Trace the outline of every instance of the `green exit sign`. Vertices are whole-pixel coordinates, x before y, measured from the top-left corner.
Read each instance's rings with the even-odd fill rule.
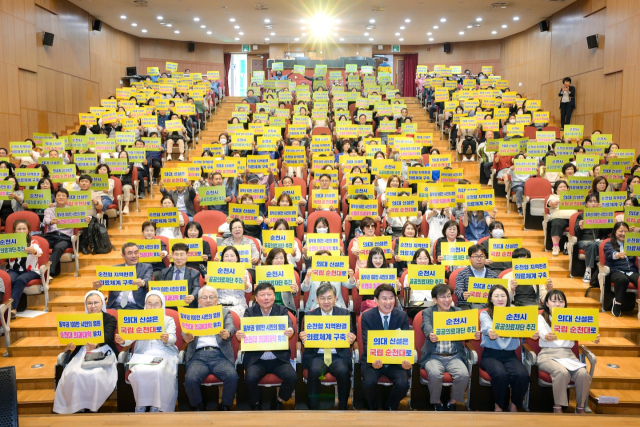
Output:
[[[250,52],[250,45],[242,45],[242,51],[245,52]]]
[[[400,52],[400,45],[392,45],[392,52]]]

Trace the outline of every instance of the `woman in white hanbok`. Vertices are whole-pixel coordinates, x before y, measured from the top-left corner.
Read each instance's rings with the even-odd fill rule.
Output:
[[[67,414],[79,412],[97,412],[113,392],[116,386],[117,380],[116,355],[117,351],[114,341],[117,324],[116,318],[107,313],[105,300],[103,294],[98,291],[92,290],[85,295],[85,313],[90,314],[103,313],[104,343],[98,344],[87,343],[86,345],[79,347],[71,343],[66,347],[65,351],[71,351],[70,361],[65,368],[56,389],[54,401],[53,412],[61,414]],[[105,353],[112,352],[104,359],[114,361],[107,366],[88,369],[82,367],[86,352],[94,350],[101,347]]]
[[[176,326],[172,316],[165,315],[165,329],[160,339],[150,340],[137,340],[133,353],[163,358],[159,364],[138,364],[131,367],[129,378],[133,391],[136,403],[135,412],[146,412],[146,407],[150,407],[150,412],[174,412],[177,398],[177,367],[179,350],[176,346]],[[145,299],[145,309],[165,309],[165,297],[158,291],[149,291]],[[122,346],[129,346],[136,341],[125,341],[116,333],[114,341]]]

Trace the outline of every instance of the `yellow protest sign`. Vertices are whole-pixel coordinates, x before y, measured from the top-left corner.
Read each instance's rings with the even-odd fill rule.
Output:
[[[241,347],[243,351],[260,351],[287,350],[289,347],[288,337],[284,333],[288,327],[289,316],[261,316],[259,317],[241,317],[241,330],[246,336],[242,340],[242,345]]]
[[[177,119],[173,120],[167,120],[165,123],[165,130],[171,132],[178,131],[182,131],[183,127],[181,120]]]
[[[125,340],[148,340],[159,339],[164,332],[164,323],[165,311],[162,309],[148,309],[144,310],[118,310],[118,334]]]
[[[455,207],[457,202],[457,191],[455,187],[447,186],[448,187],[442,186],[429,185],[428,191],[429,205],[431,209],[436,208],[440,208]],[[445,172],[441,170],[441,177],[443,172]]]
[[[298,185],[292,186],[284,187],[280,186],[275,188],[275,197],[276,201],[282,194],[287,194],[291,197],[293,204],[298,204],[302,198],[301,187]]]
[[[465,201],[468,211],[491,211],[494,206],[494,192],[493,188],[488,190],[467,191],[464,193]]]
[[[295,241],[294,230],[263,230],[262,236],[263,238],[263,248],[268,252],[272,249],[279,248],[283,249],[287,254],[292,254],[294,249]]]
[[[350,316],[331,316],[313,315],[304,317],[304,329],[307,333],[306,339],[304,345],[307,348],[323,348],[327,349],[334,348],[349,348],[350,345],[347,339],[347,335],[350,331]]]
[[[549,277],[548,264],[548,257],[539,257],[537,258],[517,258],[512,260],[513,270],[513,279],[517,281],[519,285],[544,285]]]
[[[508,279],[494,279],[486,278],[470,277],[468,283],[468,291],[470,292],[470,296],[467,298],[467,302],[474,303],[487,303],[488,294],[492,287],[496,285],[502,285],[506,287],[508,286]]]
[[[370,217],[372,218],[378,215],[378,200],[363,200],[353,199],[349,201],[349,214],[353,220],[361,220],[366,217]],[[348,186],[351,187],[364,187],[366,191],[370,186],[363,185],[361,186]]]
[[[188,168],[161,168],[161,177],[162,183],[165,187],[170,188],[183,187],[187,185],[188,177]]]
[[[395,268],[363,268],[359,270],[359,285],[358,290],[360,295],[374,295],[375,288],[376,288],[381,284],[388,284],[396,288],[397,272]]]
[[[223,327],[223,308],[220,304],[215,306],[200,308],[192,308],[178,307],[178,313],[179,319],[183,333],[188,333],[194,336],[209,336],[219,334]]]
[[[188,294],[188,280],[170,280],[168,281],[153,281],[149,282],[149,290],[155,290],[161,292],[165,298],[165,305],[168,307],[182,307],[190,305],[183,301]]]
[[[437,284],[445,282],[445,266],[441,265],[423,265],[409,264],[407,276],[408,284],[412,290],[430,291]]]
[[[349,256],[331,256],[333,257],[325,256],[312,257],[312,265],[311,270],[312,276],[312,280],[316,281],[341,282],[348,282],[349,260]]]
[[[57,334],[60,344],[65,345],[71,343],[78,345],[84,345],[88,343],[99,344],[105,342],[104,332],[103,317],[102,313],[88,314],[78,313],[80,314],[56,314]]]
[[[240,184],[238,190],[240,196],[245,194],[249,194],[252,198],[255,204],[261,204],[266,202],[266,189],[264,185],[254,184]]]
[[[147,208],[148,216],[148,220],[155,223],[157,228],[168,227],[179,227],[179,219],[181,215],[178,210],[178,208]]]
[[[431,246],[429,238],[419,238],[399,237],[397,244],[399,245],[398,250],[398,256],[404,261],[412,261],[414,254],[417,250],[422,248],[426,249],[431,254]]]
[[[387,215],[390,217],[416,217],[420,212],[419,208],[420,206],[420,200],[418,196],[396,196],[396,197],[387,197]]]
[[[288,264],[283,265],[273,265],[269,266],[265,265],[260,265],[256,266],[256,279],[257,283],[268,282],[272,284],[275,288],[276,292],[292,292],[292,288],[295,283],[297,287],[293,266],[294,265]]]
[[[367,337],[367,363],[373,363],[379,359],[383,364],[401,364],[404,360],[412,364],[414,360],[415,349],[414,344],[414,335],[413,331],[397,330],[369,330]]]
[[[342,246],[340,236],[338,233],[331,233],[327,234],[317,233],[307,233],[307,252],[308,256],[312,256],[317,252],[323,250],[330,251],[332,255],[340,255]]]
[[[184,239],[170,239],[169,247],[167,248],[168,252],[172,252],[172,248],[174,244],[181,243],[186,244],[189,248],[187,262],[203,262],[203,238],[195,238],[191,239],[187,238]]]
[[[478,309],[448,312],[433,311],[433,330],[439,341],[455,341],[473,339],[475,338],[475,333],[479,330],[478,325]]]
[[[371,237],[365,236],[361,236],[358,238],[359,260],[367,260],[370,252],[374,247],[378,247],[384,250],[386,260],[389,259],[393,256],[392,241],[392,236],[377,236]]]
[[[257,225],[257,220],[259,216],[259,206],[257,205],[240,204],[236,203],[229,203],[229,218],[238,218],[242,220],[245,225]]]
[[[127,240],[127,242],[131,242],[136,244],[138,246],[140,262],[150,263],[153,262],[158,262],[162,261],[161,252],[161,239],[138,239],[136,240]]]
[[[298,207],[294,205],[295,206],[268,206],[268,225],[272,228],[277,220],[281,219],[285,220],[290,227],[294,227],[297,226],[297,219],[299,215],[299,211]]]
[[[591,341],[595,340],[599,331],[599,309],[556,308],[552,309],[552,332],[556,335],[559,340],[573,340],[578,341],[582,340]]]
[[[626,232],[624,240],[624,247],[623,251],[629,256],[636,256],[640,255],[640,233],[634,233]],[[625,207],[625,210],[629,207]]]
[[[501,337],[531,338],[538,328],[538,306],[510,307],[503,307],[495,306],[493,309],[493,330]]]
[[[3,234],[0,238],[0,259],[16,258],[20,258],[25,257],[28,255],[25,251],[27,247],[26,240],[26,233],[9,233],[7,234]]]
[[[207,267],[208,285],[215,287],[217,289],[227,289],[244,290],[245,288],[244,279],[247,266],[242,262],[208,262]],[[250,248],[249,251],[249,265],[251,265],[250,254]]]
[[[313,208],[317,210],[324,209],[329,209],[331,206],[338,210],[339,204],[339,195],[338,190],[322,190],[316,189],[312,191],[311,196],[312,201],[311,203]]]
[[[522,238],[510,239],[499,239],[489,238],[489,259],[494,261],[503,262],[507,262],[511,261],[512,257],[512,253],[515,249],[523,247]]]
[[[137,278],[135,266],[123,266],[119,267],[103,266],[96,266],[96,277],[101,283],[100,291],[133,291],[138,289],[138,286],[133,283]]]
[[[441,255],[443,258],[441,264],[446,265],[469,265],[468,252],[468,248],[473,245],[473,242],[455,242],[451,243],[447,242],[441,243]]]

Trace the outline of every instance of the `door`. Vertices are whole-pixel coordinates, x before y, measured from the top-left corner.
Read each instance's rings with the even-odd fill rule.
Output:
[[[251,62],[251,77],[253,76],[255,71],[263,71],[263,60],[259,58],[257,59],[252,59]]]
[[[404,60],[398,60],[397,79],[397,86],[400,93],[402,96],[404,93],[404,88],[403,90],[404,80]]]

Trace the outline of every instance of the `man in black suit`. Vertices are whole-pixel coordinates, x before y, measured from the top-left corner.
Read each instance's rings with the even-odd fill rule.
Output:
[[[297,381],[297,374],[290,362],[290,351],[288,347],[286,350],[263,351],[248,351],[244,353],[243,362],[245,370],[245,379],[249,401],[252,410],[260,410],[258,382],[267,374],[272,373],[283,381],[278,394],[271,404],[271,409],[282,409],[283,401],[289,400],[295,388]],[[275,304],[275,287],[269,282],[260,282],[254,290],[256,304],[248,308],[245,313],[245,317],[272,316],[287,316],[289,327],[284,331],[284,335],[289,339],[294,335],[293,325],[289,317],[287,308],[281,305]],[[240,342],[247,336],[241,331],[237,331],[236,337]]]
[[[200,288],[199,283],[200,277],[200,273],[194,269],[187,267],[186,265],[188,257],[189,248],[187,244],[181,243],[177,243],[172,246],[172,255],[173,265],[161,271],[159,280],[164,281],[169,281],[188,280],[188,294],[185,298],[185,303],[189,304],[189,308],[197,308],[197,301],[196,299]]]
[[[563,130],[565,124],[570,124],[570,121],[572,112],[575,108],[575,99],[576,91],[575,87],[571,85],[571,78],[565,77],[563,80],[563,85],[560,90],[559,95],[561,99],[560,107],[561,115],[561,129]]]
[[[381,284],[374,290],[374,295],[377,306],[364,312],[361,317],[361,329],[363,346],[361,356],[363,390],[370,410],[377,410],[377,400],[376,393],[378,381],[382,375],[386,376],[393,384],[389,397],[384,409],[397,410],[400,402],[407,394],[409,384],[408,380],[411,363],[405,360],[401,365],[383,365],[381,360],[377,360],[372,364],[367,362],[367,340],[369,330],[410,330],[407,314],[395,306],[396,297],[395,288],[387,284]]]
[[[115,267],[130,266],[135,266],[137,279],[132,283],[138,286],[138,289],[134,291],[110,291],[108,297],[107,308],[114,309],[144,309],[145,305],[145,298],[148,291],[148,284],[152,279],[153,270],[151,265],[147,263],[139,263],[139,248],[134,242],[126,242],[122,248],[122,257],[126,263],[117,265]],[[98,280],[93,282],[94,289],[99,289],[103,284]]]
[[[336,378],[338,385],[339,410],[346,410],[350,391],[351,349],[345,348],[331,349],[331,357],[324,354],[329,349],[308,348],[303,352],[302,365],[303,369],[308,369],[308,392],[311,409],[318,409],[320,397],[321,379],[328,371]],[[324,282],[317,288],[317,299],[320,307],[306,313],[307,318],[311,316],[349,316],[349,310],[334,306],[337,300],[336,290],[330,283]],[[351,346],[355,340],[354,325],[351,323],[351,329],[347,334],[347,340]],[[307,331],[301,331],[300,336],[302,343],[306,343]],[[328,367],[325,360],[330,361]]]

